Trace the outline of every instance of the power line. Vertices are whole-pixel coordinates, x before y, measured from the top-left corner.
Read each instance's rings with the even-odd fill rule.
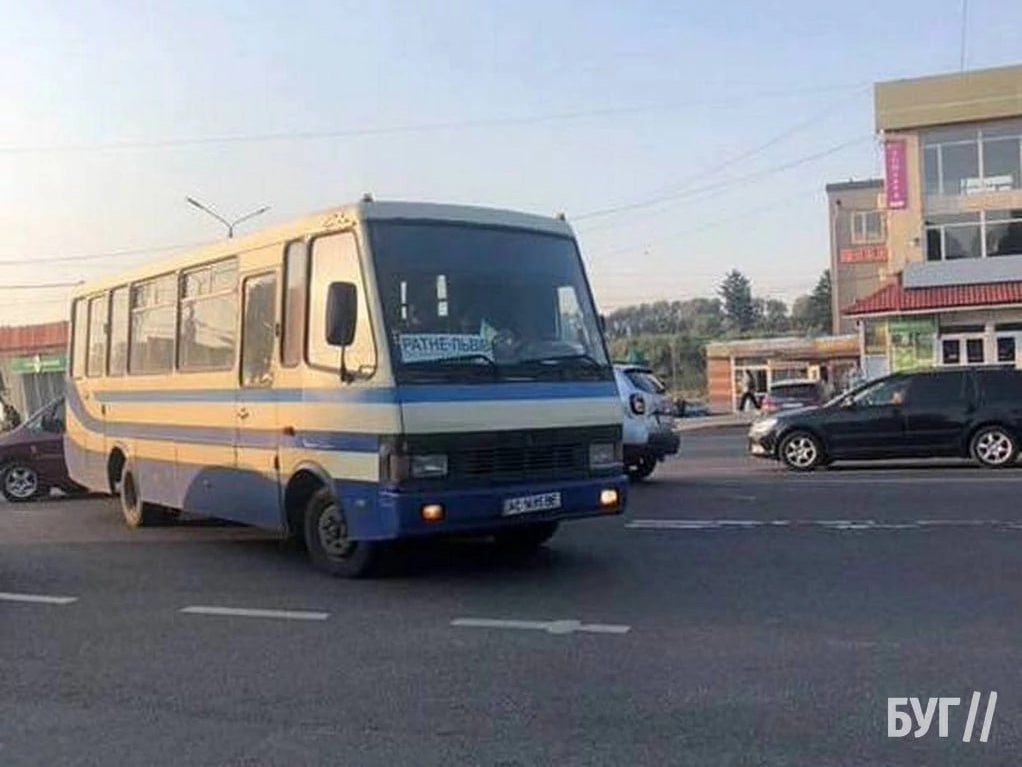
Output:
[[[721,99],[610,107],[596,109],[525,116],[387,126],[372,128],[354,128],[320,131],[286,131],[265,133],[154,139],[150,140],[123,140],[86,144],[19,146],[0,146],[0,154],[76,153],[85,152],[156,149],[223,144],[237,144],[282,141],[299,141],[338,138],[524,125],[660,111],[666,111],[684,108],[721,106],[797,96],[861,89],[866,83],[856,83],[786,91],[764,92]]]
[[[171,245],[157,246],[149,248],[127,249],[73,255],[55,256],[24,257],[19,259],[0,260],[0,266],[20,266],[44,263],[83,262],[119,257],[152,254],[174,250],[182,250],[201,247],[209,244],[213,241],[204,241]]]
[[[824,191],[816,186],[789,196],[784,197],[751,209],[744,209],[738,214],[721,218],[679,231],[668,234],[645,244],[642,249],[646,249],[652,244],[660,243],[708,230],[739,220],[748,220],[756,214],[768,211],[789,203],[794,200],[821,193]],[[638,248],[628,248],[630,249],[613,251],[608,254],[603,254],[602,258],[613,258],[626,255],[638,255]]]
[[[826,108],[812,114],[809,118],[795,123],[763,143],[750,148],[740,153],[693,174],[693,179],[717,173],[742,161],[761,153],[825,118],[833,115],[836,104],[830,102]],[[690,180],[681,184],[676,184],[651,190],[648,195],[670,193],[691,187],[696,181]],[[582,220],[599,215],[599,211],[574,215],[573,220]]]
[[[733,184],[770,176],[814,161],[851,147],[874,139],[872,134],[845,141],[830,148],[807,155],[758,171],[701,187],[645,199],[631,203],[588,213],[583,216],[574,216],[573,219],[602,217],[647,207],[665,202],[676,201],[733,185]]]
[[[85,281],[83,279],[78,281],[60,282],[29,284],[20,284],[12,285],[0,284],[0,290],[20,291],[27,290],[65,288],[75,287]]]

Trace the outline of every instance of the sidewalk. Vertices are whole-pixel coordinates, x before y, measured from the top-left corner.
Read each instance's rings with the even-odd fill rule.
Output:
[[[675,419],[675,430],[680,432],[716,428],[737,428],[746,427],[754,421],[759,414],[759,411],[747,411],[749,412],[723,414]]]

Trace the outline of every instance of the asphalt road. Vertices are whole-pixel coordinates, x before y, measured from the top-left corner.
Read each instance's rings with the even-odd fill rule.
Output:
[[[1022,750],[1022,503],[1022,470],[988,472],[952,462],[832,470],[797,476],[744,456],[741,430],[684,434],[682,455],[634,489],[631,510],[624,516],[563,527],[548,549],[527,562],[497,557],[486,544],[447,544],[398,552],[384,577],[371,581],[334,581],[311,571],[300,554],[258,531],[197,521],[170,528],[128,532],[105,498],[0,506],[0,757],[1,765],[616,765],[830,765],[1017,764]],[[924,737],[887,738],[887,697],[960,697],[944,739],[936,722]],[[983,708],[971,743],[962,740],[973,691],[999,693],[988,743],[979,743]]]

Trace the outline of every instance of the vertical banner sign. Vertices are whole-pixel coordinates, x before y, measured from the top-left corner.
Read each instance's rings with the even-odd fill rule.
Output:
[[[892,209],[903,209],[907,207],[907,179],[906,156],[906,141],[902,139],[894,139],[885,141],[885,165],[887,208]]]

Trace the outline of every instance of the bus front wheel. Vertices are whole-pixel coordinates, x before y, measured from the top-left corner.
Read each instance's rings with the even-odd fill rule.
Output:
[[[307,551],[314,566],[327,574],[337,577],[357,578],[369,574],[378,560],[380,543],[368,541],[353,541],[348,538],[348,529],[344,512],[329,488],[322,488],[312,495],[306,507],[304,518],[304,534]]]

